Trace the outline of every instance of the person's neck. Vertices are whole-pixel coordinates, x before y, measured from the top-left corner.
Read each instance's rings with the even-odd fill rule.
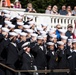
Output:
[[[30,54],[30,52],[26,51],[27,54]]]
[[[74,11],[76,11],[75,9]]]
[[[71,33],[73,32],[71,31],[67,30]]]
[[[62,11],[67,11],[63,9],[62,9]]]
[[[73,49],[76,50],[76,48]]]

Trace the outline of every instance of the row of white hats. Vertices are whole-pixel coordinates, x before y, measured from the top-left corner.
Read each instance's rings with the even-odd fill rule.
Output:
[[[9,32],[9,35],[13,36],[17,36],[19,35],[15,32]],[[23,32],[21,32],[20,35],[23,36],[27,36],[27,33]],[[37,38],[38,35],[34,33],[33,33],[30,35]]]
[[[67,40],[69,38],[67,36],[63,35],[61,35],[61,39],[63,39]],[[57,38],[57,35],[55,34],[51,34],[50,37],[55,38]]]
[[[36,33],[32,33],[31,35],[32,37],[36,37],[38,39],[43,40],[43,35],[39,35],[39,37]],[[9,35],[13,36],[17,36],[19,35],[15,32],[9,32]],[[27,36],[27,33],[23,32],[21,32],[20,35],[23,36]]]
[[[15,28],[15,24],[14,26],[11,22],[10,24],[7,24],[7,27],[11,28]],[[22,24],[23,28],[28,29],[30,29],[31,26],[29,25],[23,25]],[[2,25],[0,25],[0,28],[2,28]],[[19,23],[19,25],[20,25],[20,24]]]
[[[5,13],[6,14],[10,14],[12,12],[8,10],[2,10],[1,12]],[[21,16],[24,15],[24,12],[19,12],[17,13]]]
[[[6,17],[11,17],[11,14],[12,12],[8,10],[3,10],[0,12],[4,12]],[[20,16],[22,16],[26,13],[24,12],[17,12],[18,15],[16,17],[20,19],[22,19],[22,17]],[[33,19],[34,17],[31,15],[27,15],[27,18]]]
[[[57,44],[62,45],[64,45],[64,42],[60,41],[57,41]],[[47,45],[54,45],[54,43],[52,42],[47,42]],[[76,39],[72,39],[72,43],[76,43]]]
[[[27,42],[23,44],[22,47],[27,46],[29,46],[27,45],[31,43],[29,42]],[[65,45],[64,44],[62,41],[58,41],[57,44],[61,45]],[[52,42],[47,42],[47,45],[54,45],[54,43]],[[76,43],[76,39],[74,39],[73,38],[72,43]],[[40,38],[40,37],[41,36],[37,37]]]
[[[3,27],[1,29],[6,32],[9,32],[11,30],[7,29],[9,28]],[[13,30],[17,33],[21,33],[22,30],[20,29],[15,29]],[[27,29],[25,30],[29,33],[33,33],[34,31],[31,29]]]
[[[4,27],[2,27],[2,30],[6,32],[9,32],[10,30],[8,28]],[[15,32],[19,34],[23,31],[20,29],[14,29]],[[31,29],[26,29],[26,32],[31,33],[35,32]],[[44,34],[46,38],[47,36],[45,31],[41,31],[40,32],[43,36]],[[50,37],[57,38],[57,35],[55,34],[51,34]],[[68,37],[66,36],[61,36],[62,39],[66,39],[67,41]],[[14,25],[9,25],[12,26]]]
[[[24,25],[24,23],[22,22],[17,22],[17,24],[22,26],[27,29],[30,29],[31,26],[29,25]],[[7,27],[13,28],[16,26],[14,25],[9,21],[5,21],[5,25],[6,24],[9,26]],[[38,30],[42,33],[46,34],[45,30],[44,32],[42,28],[37,27],[37,31]],[[49,33],[52,33],[56,31],[57,30],[53,30],[52,27],[50,31],[49,29]],[[62,29],[61,28],[61,33],[64,33],[66,31]],[[2,28],[2,25],[0,25],[0,28]]]
[[[22,30],[20,29],[14,29],[14,32],[9,32],[10,30],[8,28],[4,27],[2,27],[2,31],[7,32],[12,35],[14,36],[19,34],[23,36],[26,36],[28,34],[26,32],[22,32]],[[32,36],[36,36],[37,38],[37,34],[33,33],[33,30],[31,29],[26,29],[27,32],[31,33]]]

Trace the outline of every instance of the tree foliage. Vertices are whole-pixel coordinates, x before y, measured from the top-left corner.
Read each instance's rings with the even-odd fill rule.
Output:
[[[45,10],[48,5],[53,5],[51,6],[56,5],[57,5],[59,10],[60,8],[61,10],[61,6],[64,5],[68,6],[69,5],[73,8],[76,4],[76,0],[19,0],[21,3],[23,8],[26,8],[27,7],[27,3],[31,2],[32,3],[34,8],[35,8],[37,12],[45,12]],[[13,2],[14,2],[14,0],[10,0]]]

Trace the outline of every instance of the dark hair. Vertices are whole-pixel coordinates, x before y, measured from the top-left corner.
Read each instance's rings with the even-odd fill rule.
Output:
[[[74,27],[70,24],[66,27],[68,28],[72,28]]]

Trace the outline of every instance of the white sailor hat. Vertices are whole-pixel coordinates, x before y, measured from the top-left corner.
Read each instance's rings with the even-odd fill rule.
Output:
[[[50,30],[49,33],[49,35],[55,32],[55,30]]]
[[[8,14],[3,15],[8,18],[12,17]]]
[[[47,42],[47,45],[54,45],[54,43],[52,42]]]
[[[15,25],[11,24],[8,24],[8,27],[11,28],[15,28]]]
[[[37,38],[37,39],[42,40],[43,40],[42,34],[41,36],[40,34]]]
[[[59,29],[58,28],[59,32],[64,33],[66,33],[66,30],[64,29]]]
[[[76,39],[74,39],[73,38],[72,43],[76,43]]]
[[[19,15],[22,16],[24,15],[24,12],[18,12]]]
[[[50,30],[49,33],[51,33],[55,32],[55,30]]]
[[[20,16],[16,16],[17,19],[22,19],[22,17]]]
[[[61,45],[65,45],[64,44],[62,41],[58,41],[57,44]]]
[[[62,34],[61,39],[63,39],[67,40],[69,38],[67,36],[63,36]]]
[[[56,34],[52,34],[51,36],[50,34],[50,37],[55,38],[57,38],[57,35]]]
[[[2,31],[7,32],[9,32],[9,29],[4,27],[2,27]]]
[[[22,47],[26,47],[30,45],[30,42],[27,42],[23,44]]]
[[[31,21],[27,23],[31,24],[35,24],[35,22],[33,21]]]
[[[39,36],[35,33],[31,34],[31,36],[35,37]]]
[[[46,34],[42,34],[42,37],[45,38],[48,36]]]
[[[68,39],[68,42],[72,42],[72,39]]]
[[[27,18],[33,19],[33,16],[31,15],[27,15]]]
[[[50,30],[56,31],[56,28],[50,28]]]
[[[44,31],[40,31],[41,34],[46,34],[46,32]]]
[[[31,28],[30,27],[30,25],[24,25],[23,27],[27,29]]]
[[[31,29],[27,29],[25,30],[29,33],[33,33],[34,31]]]
[[[0,28],[2,28],[2,25],[0,25]]]
[[[7,24],[8,25],[12,23],[9,21],[4,21],[6,25]]]
[[[14,36],[18,36],[18,34],[14,32],[9,32],[9,35]]]
[[[2,10],[2,12],[6,13],[4,14],[9,14],[11,12],[7,10]]]
[[[42,31],[43,31],[42,27],[37,27],[37,30]]]
[[[18,25],[23,26],[25,24],[22,22],[17,22]]]
[[[20,29],[14,29],[14,33],[15,32],[19,34],[23,31]]]
[[[24,32],[21,32],[20,35],[22,36],[26,36],[28,34]]]

